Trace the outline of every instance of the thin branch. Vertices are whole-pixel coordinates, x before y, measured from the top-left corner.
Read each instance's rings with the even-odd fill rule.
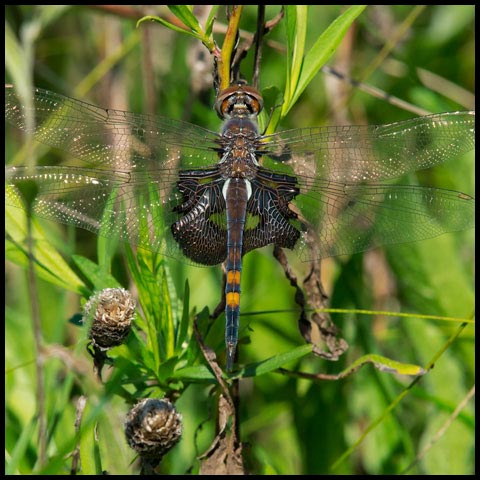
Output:
[[[226,88],[230,85],[232,54],[238,39],[239,25],[240,20],[243,9],[243,5],[232,5],[232,12],[230,16],[227,30],[221,50],[221,57],[218,61],[219,76],[220,84],[220,91]]]
[[[71,475],[76,475],[78,472],[80,460],[80,429],[84,411],[86,404],[87,398],[82,394],[78,399],[76,403],[76,414],[74,426],[78,441],[72,456],[72,464],[70,472]]]
[[[470,400],[475,394],[475,385],[472,387],[464,398],[458,405],[454,411],[446,420],[437,432],[416,456],[412,463],[407,466],[401,473],[402,474],[406,473],[413,468],[416,464],[420,462],[431,449],[444,435],[447,430],[451,425],[457,418],[462,411],[467,405]]]
[[[258,88],[260,69],[261,60],[262,56],[262,48],[263,38],[265,31],[265,5],[263,4],[258,6],[257,27],[255,36],[256,38],[255,44],[254,67],[252,80],[252,84],[254,88]]]
[[[217,362],[215,354],[212,349],[205,344],[202,335],[198,329],[197,318],[195,316],[193,326],[194,334],[205,359],[212,370],[216,378],[221,389],[218,399],[217,434],[211,445],[204,454],[199,457],[202,462],[201,473],[205,474],[236,473],[244,473],[242,454],[242,446],[239,435],[238,412],[238,393],[238,380],[234,380],[232,388],[235,398],[235,402],[226,383],[223,378],[223,373]],[[230,426],[230,434],[227,433]]]

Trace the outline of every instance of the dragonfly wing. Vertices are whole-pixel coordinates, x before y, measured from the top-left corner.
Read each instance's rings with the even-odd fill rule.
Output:
[[[264,138],[259,150],[263,154],[262,163],[265,167],[297,177],[299,195],[291,202],[300,222],[297,227],[302,234],[296,246],[304,260],[359,252],[382,245],[416,241],[437,236],[443,233],[474,227],[474,199],[468,195],[452,191],[415,186],[377,185],[380,180],[391,179],[419,170],[435,166],[473,149],[475,144],[475,112],[455,112],[427,116],[382,126],[344,126],[305,128],[282,132]]]
[[[160,252],[188,263],[194,263],[190,260],[186,260],[172,234],[171,225],[180,218],[176,210],[182,202],[182,195],[171,187],[175,185],[176,175],[170,174],[159,181],[147,173],[135,172],[106,171],[74,167],[11,167],[6,170],[7,185],[6,194],[6,204],[18,207],[23,206],[18,187],[29,182],[34,182],[38,189],[33,205],[33,212],[41,217],[82,228],[107,237],[113,236],[144,249]]]
[[[434,237],[449,232],[462,230],[474,227],[475,221],[475,200],[468,195],[453,191],[421,186],[347,184],[318,180],[313,183],[308,190],[300,189],[300,194],[294,200],[302,225],[303,234],[296,247],[303,260],[356,253],[383,245],[412,242]]]
[[[263,165],[274,170],[281,170],[302,177],[315,177],[338,182],[357,183],[395,178],[415,171],[432,167],[474,149],[475,143],[475,112],[454,112],[426,116],[392,124],[377,126],[343,126],[304,128],[282,132],[264,138],[261,150],[265,158]]]
[[[19,99],[13,86],[5,86],[5,115],[6,121],[23,131],[32,133],[37,141],[59,149],[97,168],[162,172],[166,170],[203,166],[218,162],[217,141],[219,136],[215,133],[192,124],[163,117],[96,107],[85,102],[42,89],[37,88],[25,102]]]
[[[9,167],[6,171],[7,182],[12,186],[18,186],[23,182],[34,181],[39,189],[33,210],[40,216],[80,227],[107,236],[114,235],[139,247],[162,252],[192,264],[191,258],[186,260],[172,235],[171,227],[180,217],[176,209],[182,202],[182,196],[177,188],[178,170],[193,167],[209,170],[208,165],[218,163],[218,135],[195,125],[166,118],[115,110],[106,110],[72,98],[37,88],[26,101],[20,101],[13,86],[5,86],[5,120],[23,131],[32,133],[37,141],[62,150],[82,161],[82,167],[40,167],[28,169],[24,167]],[[13,189],[5,202],[18,206],[18,196]]]

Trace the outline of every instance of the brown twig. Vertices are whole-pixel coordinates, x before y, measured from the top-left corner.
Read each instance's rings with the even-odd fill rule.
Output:
[[[71,475],[77,475],[78,471],[80,459],[80,429],[84,411],[86,404],[87,399],[83,394],[77,399],[76,406],[76,413],[74,427],[76,434],[78,438],[77,444],[74,451],[72,455],[72,464],[70,472]]]
[[[260,67],[262,55],[262,49],[263,39],[265,32],[265,5],[258,5],[257,27],[256,29],[255,40],[254,69],[253,68],[252,84],[254,88],[258,88],[259,79],[260,71]]]
[[[235,474],[244,473],[242,454],[242,446],[239,436],[239,428],[237,420],[238,403],[238,380],[234,380],[233,388],[237,398],[235,402],[227,385],[223,378],[223,373],[217,362],[215,354],[212,349],[205,344],[202,335],[198,329],[197,318],[195,316],[193,324],[194,335],[207,362],[214,374],[220,387],[221,391],[218,402],[217,429],[217,434],[211,445],[204,454],[198,458],[202,460],[201,471],[202,474]],[[230,429],[228,434],[229,425]]]
[[[337,337],[338,333],[338,329],[331,320],[328,314],[315,312],[315,309],[320,309],[325,307],[327,298],[322,285],[320,277],[320,266],[319,262],[312,262],[311,271],[304,281],[305,289],[307,293],[308,300],[299,286],[297,277],[292,270],[289,264],[286,256],[282,248],[274,246],[274,256],[283,268],[285,275],[295,289],[295,302],[300,306],[301,310],[298,322],[299,329],[306,342],[310,343],[314,345],[312,352],[318,356],[330,360],[335,361],[344,353],[348,346],[345,340]],[[315,308],[310,318],[308,318],[306,311],[309,306]],[[322,350],[318,345],[319,341],[323,341],[327,347],[327,351]],[[312,330],[312,325],[316,325],[318,329],[318,334]]]
[[[209,346],[204,343],[203,337],[198,328],[198,316],[195,316],[193,324],[193,328],[194,334],[199,346],[202,353],[205,359],[212,370],[218,382],[222,389],[223,393],[230,401],[232,408],[233,406],[233,401],[231,401],[231,397],[229,392],[228,387],[223,378],[223,372],[218,364],[215,353]]]

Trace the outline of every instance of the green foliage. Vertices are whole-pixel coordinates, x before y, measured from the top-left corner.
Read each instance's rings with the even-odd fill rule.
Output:
[[[46,236],[44,230],[40,227],[36,221],[32,219],[31,235],[33,239],[34,248],[33,249],[37,271],[40,277],[62,288],[74,291],[81,294],[86,292],[81,281],[78,277],[71,269],[51,243]],[[5,211],[5,228],[8,233],[6,241],[6,258],[26,268],[28,261],[28,251],[26,245],[28,232],[26,211],[21,208],[11,207],[7,207]],[[25,205],[9,185],[6,188],[6,194],[15,198],[18,205]]]
[[[474,329],[420,317],[422,313],[469,319],[473,314],[473,232],[463,232],[413,244],[390,247],[384,251],[323,262],[324,276],[331,305],[350,312],[332,315],[351,348],[336,364],[314,357],[298,332],[294,293],[268,248],[247,254],[242,277],[242,313],[241,322],[240,369],[235,372],[241,383],[241,439],[251,446],[246,452],[251,473],[304,474],[387,474],[403,472],[450,418],[453,422],[408,473],[433,474],[469,474],[473,472],[474,436],[472,407],[468,404],[458,418],[453,414],[474,381]],[[215,381],[194,337],[192,323],[197,312],[198,329],[222,362],[224,345],[222,317],[212,324],[208,316],[220,299],[221,279],[219,268],[192,268],[150,253],[119,246],[114,238],[96,237],[32,218],[37,289],[42,326],[45,409],[48,435],[47,462],[41,465],[39,454],[35,359],[38,355],[31,322],[32,293],[27,282],[26,216],[21,209],[6,209],[6,472],[10,474],[69,474],[72,450],[79,444],[82,474],[126,474],[135,455],[123,437],[123,419],[129,405],[142,396],[174,395],[185,424],[182,442],[162,460],[161,473],[198,472],[197,456],[207,450],[214,436],[211,389]],[[34,84],[74,96],[92,94],[88,100],[102,106],[147,112],[156,101],[158,114],[179,118],[217,130],[213,90],[193,94],[192,67],[187,60],[192,45],[200,40],[210,51],[221,38],[214,26],[227,23],[221,8],[211,8],[201,21],[191,6],[169,6],[169,11],[191,30],[183,36],[162,10],[156,18],[161,25],[150,25],[152,59],[142,50],[141,31],[130,18],[111,17],[88,7],[60,6],[9,6],[6,10],[6,68],[9,81],[26,94]],[[275,107],[269,129],[321,125],[347,116],[349,123],[383,124],[413,116],[386,102],[316,73],[327,61],[343,60],[354,78],[363,78],[392,34],[411,14],[411,6],[346,7],[334,6],[286,6],[284,20],[266,37],[260,79],[267,109]],[[474,9],[470,6],[427,6],[370,76],[368,82],[417,106],[437,112],[468,109],[474,82]],[[114,366],[104,368],[104,384],[97,383],[85,347],[86,332],[68,322],[94,290],[118,285],[134,286],[138,300],[135,327],[126,344],[108,351]],[[473,154],[405,181],[473,192]],[[17,131],[7,130],[6,161],[50,164],[70,160],[35,144],[25,146]],[[366,366],[343,379],[331,382],[276,373],[280,369],[341,376],[365,361],[401,371],[409,365],[427,367],[433,358],[436,366],[416,382]],[[256,9],[245,5],[240,29],[254,32]],[[88,396],[80,431],[75,431],[76,402],[80,393]],[[356,314],[357,309],[403,311],[408,317]],[[248,56],[242,68],[243,76],[250,79],[252,60]],[[309,272],[292,258],[299,279]],[[279,6],[267,6],[267,20],[278,14]],[[427,73],[433,72],[449,81],[450,88]],[[157,97],[148,97],[148,82],[153,82]],[[350,47],[341,41],[347,33],[354,37]]]
[[[318,38],[309,51],[305,54],[305,44],[307,29],[307,6],[286,6],[287,53],[286,58],[286,82],[284,98],[281,114],[281,118],[285,117],[308,85],[333,54],[337,48],[355,19],[361,14],[366,6],[354,6],[349,8],[330,25]],[[276,125],[270,125],[268,132],[274,132]]]
[[[212,33],[213,29],[213,25],[218,6],[213,6],[210,11],[209,15],[204,28],[201,25],[195,16],[192,11],[192,6],[184,5],[170,5],[168,7],[173,14],[191,30],[187,30],[169,22],[160,17],[154,16],[146,16],[140,19],[137,23],[137,27],[142,23],[148,21],[157,22],[170,29],[180,33],[184,33],[190,35],[199,40],[207,47],[209,51],[213,51],[215,47]]]

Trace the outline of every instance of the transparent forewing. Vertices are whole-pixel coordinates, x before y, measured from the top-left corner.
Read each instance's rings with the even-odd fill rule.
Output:
[[[30,131],[29,123],[30,115],[33,119],[33,133],[36,140],[47,145],[58,148],[98,168],[157,172],[162,182],[162,171],[182,168],[201,167],[218,162],[218,155],[213,149],[218,148],[218,134],[195,125],[162,117],[101,108],[52,92],[36,88],[29,100],[23,103],[18,99],[14,88],[6,85],[5,92],[5,120],[23,131]]]
[[[394,178],[405,174],[437,165],[473,149],[475,142],[475,112],[454,112],[452,113],[436,114],[396,123],[379,126],[340,126],[305,128],[287,131],[265,137],[261,148],[265,153],[264,166],[277,170],[281,169],[302,177],[314,177],[346,183],[355,183]]]
[[[40,167],[33,169],[18,167],[5,169],[7,180],[13,187],[31,180],[39,186],[33,212],[41,216],[67,224],[71,224],[107,236],[112,235],[143,248],[160,251],[189,263],[194,263],[183,256],[171,233],[171,226],[180,217],[174,210],[181,202],[181,196],[176,187],[179,170],[192,167],[205,168],[218,162],[218,135],[195,125],[166,118],[115,110],[105,110],[84,102],[37,88],[28,102],[22,103],[11,86],[5,87],[5,119],[21,130],[32,133],[39,142],[62,150],[84,162],[85,167]],[[14,192],[6,195],[6,203],[19,206]],[[30,116],[34,123],[29,127]]]
[[[316,180],[312,182],[307,192],[296,197],[293,208],[298,212],[301,224],[302,236],[296,246],[300,256],[304,260],[361,252],[378,246],[417,241],[437,236],[447,232],[463,230],[474,226],[475,202],[473,198],[463,193],[435,188],[416,186],[348,184],[329,181]]]
[[[27,182],[34,181],[38,189],[33,205],[33,212],[41,217],[76,226],[106,236],[113,236],[143,248],[162,252],[170,256],[189,262],[183,255],[172,236],[171,225],[179,218],[173,209],[181,203],[181,195],[165,186],[169,184],[166,177],[161,182],[153,178],[149,173],[135,172],[119,172],[71,167],[12,167],[7,170],[7,181],[10,187],[18,187]],[[22,189],[8,188],[6,192],[6,204],[20,207]],[[165,173],[171,183],[175,182],[176,176],[172,173]]]

